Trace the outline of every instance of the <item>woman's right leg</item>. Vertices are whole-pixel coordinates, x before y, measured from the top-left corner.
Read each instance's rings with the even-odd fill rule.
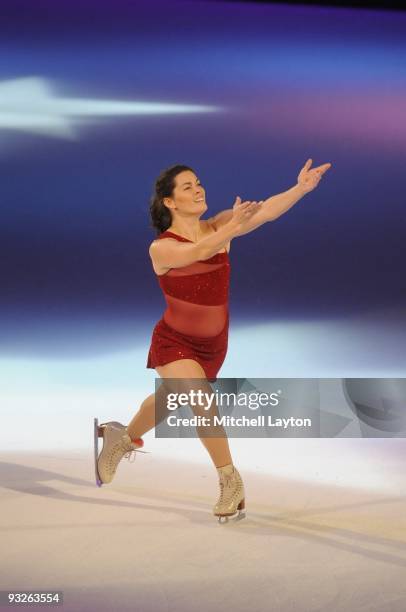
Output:
[[[156,393],[151,394],[145,398],[137,412],[127,427],[127,432],[133,440],[142,437],[147,432],[152,429],[168,415],[167,411],[163,410],[165,404],[164,402],[167,391],[165,386],[161,384]],[[155,406],[164,411],[160,415],[156,413]],[[161,367],[156,367],[157,371],[161,371]]]
[[[131,438],[132,439],[140,438],[148,431],[152,429],[155,425],[155,393],[152,393],[143,401],[139,409],[127,427],[127,431]]]

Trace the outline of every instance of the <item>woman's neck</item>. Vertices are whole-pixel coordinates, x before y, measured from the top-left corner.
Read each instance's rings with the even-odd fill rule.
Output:
[[[196,242],[202,235],[201,222],[198,220],[192,223],[180,223],[174,224],[167,230],[180,235],[192,241]]]

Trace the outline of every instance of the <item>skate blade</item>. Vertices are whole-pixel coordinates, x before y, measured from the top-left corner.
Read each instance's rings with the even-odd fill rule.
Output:
[[[218,516],[218,522],[221,524],[225,524],[229,522],[236,522],[246,518],[246,515],[245,511],[239,510],[236,514],[232,515]]]
[[[101,487],[103,483],[99,476],[97,464],[98,458],[98,443],[99,433],[98,419],[94,417],[94,459],[95,477],[96,483],[98,487]]]

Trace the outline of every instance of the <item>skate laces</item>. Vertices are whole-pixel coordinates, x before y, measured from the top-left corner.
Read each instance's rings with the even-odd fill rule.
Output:
[[[135,452],[136,454],[137,449],[132,449],[128,451],[124,456],[128,461],[130,463],[134,463],[136,457]]]
[[[134,463],[134,462],[136,458],[136,453],[139,449],[132,446],[134,443],[131,442],[129,445],[123,443],[123,450],[126,451],[124,457],[125,458],[127,459],[129,463]]]
[[[220,488],[220,498],[219,502],[220,504],[230,500],[237,494],[238,490],[238,485],[235,473],[227,475],[222,475],[219,482]],[[236,486],[234,488],[234,482]]]
[[[110,469],[114,471],[116,467],[116,461],[119,456],[126,458],[130,462],[128,463],[133,463],[135,460],[137,448],[133,448],[133,443],[131,442],[129,443],[122,439],[114,445],[112,449],[110,454],[109,461]]]

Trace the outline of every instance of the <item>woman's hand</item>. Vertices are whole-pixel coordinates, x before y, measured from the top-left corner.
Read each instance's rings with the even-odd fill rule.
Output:
[[[299,173],[297,181],[303,192],[303,193],[307,193],[313,190],[319,183],[321,178],[327,170],[331,167],[332,163],[326,163],[316,168],[310,169],[313,159],[309,158]]]
[[[233,206],[232,213],[231,223],[235,225],[239,230],[242,229],[247,222],[260,208],[263,202],[264,201],[248,201],[242,202],[240,197],[238,195]]]

